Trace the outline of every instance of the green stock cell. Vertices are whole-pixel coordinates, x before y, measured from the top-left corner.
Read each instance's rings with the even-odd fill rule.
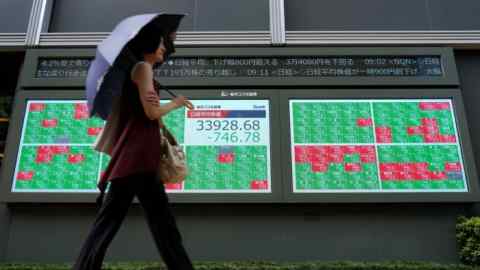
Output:
[[[464,182],[460,180],[446,180],[448,181],[444,181],[444,182],[446,189],[465,189],[466,187]]]
[[[362,168],[360,172],[346,172],[344,168],[344,164],[331,164],[326,172],[312,172],[310,164],[296,164],[295,167],[297,186],[309,187],[311,189],[325,190],[334,189],[379,189],[378,177],[377,176],[375,164],[362,164]]]
[[[299,131],[301,132],[295,132],[294,130],[294,138],[293,138],[295,143],[299,143],[303,141],[310,141],[310,136],[303,130]]]
[[[309,187],[307,187],[307,185],[303,179],[299,179],[296,184],[296,187],[295,188],[299,190],[302,190],[309,189]]]
[[[408,189],[405,182],[399,182],[389,181],[386,181],[382,182],[382,189],[387,190],[394,189],[403,190]]]
[[[357,118],[371,118],[370,114],[369,103],[358,103],[346,102],[344,103],[320,102],[301,104],[303,107],[300,111],[300,104],[293,105],[293,111],[294,139],[295,143],[349,143],[356,142],[360,139],[362,143],[373,142],[373,132],[371,127],[357,127]],[[357,136],[350,136],[351,132],[359,135]],[[297,124],[301,128],[296,128]],[[310,134],[310,136],[305,136],[305,134]],[[295,132],[299,132],[298,136]]]
[[[229,189],[236,190],[244,190],[249,189],[248,180],[234,180],[230,183],[229,188]]]
[[[428,166],[429,171],[443,171],[445,167],[445,162],[430,162]]]
[[[319,180],[320,181],[307,181],[309,180],[305,181],[305,186],[304,184],[305,189],[318,190],[328,189],[327,188],[327,183],[323,181]]]
[[[356,154],[345,154],[344,157],[344,162],[347,163],[358,163],[362,160],[360,160],[360,155],[355,153]]]
[[[236,146],[231,148],[235,158],[232,163],[219,163],[217,159],[220,149],[218,146],[187,146],[187,163],[190,169],[190,173],[185,183],[185,189],[248,189],[253,177],[266,175],[267,165],[265,157],[267,148],[264,146]]]
[[[455,134],[451,112],[447,110],[421,110],[419,107],[419,102],[410,102],[406,101],[402,102],[398,102],[373,103],[375,123],[376,126],[385,126],[391,128],[392,132],[392,142],[396,143],[401,142],[423,142],[424,140],[422,135],[409,135],[407,131],[408,127],[418,127],[422,125],[422,118],[436,119],[439,127],[440,134],[447,135],[451,135]]]
[[[430,162],[434,161],[440,164],[444,164],[446,162],[459,162],[459,155],[458,150],[456,145],[416,145],[390,146],[380,145],[376,148],[378,149],[379,161],[382,163],[409,162]]]
[[[82,155],[82,160],[77,160],[74,165],[71,159],[69,162],[69,154],[60,154],[54,155],[52,159],[48,162],[40,163],[36,163],[35,160],[22,158],[25,155],[36,155],[37,146],[23,146],[20,159],[19,171],[33,172],[33,178],[29,181],[16,180],[20,184],[15,187],[18,189],[45,189],[49,190],[66,189],[73,189],[74,185],[70,183],[80,183],[89,189],[95,189],[96,183],[96,172],[98,168],[98,154],[93,151],[90,147],[71,147],[70,154]]]
[[[220,163],[216,163],[215,165],[216,175],[217,175],[219,179],[224,180],[229,179],[233,173],[234,169],[234,167],[233,163],[228,163],[224,164]]]
[[[411,181],[410,184],[412,189],[420,190],[422,189],[429,188],[429,185],[428,184],[419,182]],[[422,182],[424,182],[423,180]]]
[[[77,119],[74,118],[74,103],[67,103],[63,104],[59,103],[49,103],[45,105],[45,110],[38,112],[28,112],[26,127],[24,133],[24,143],[33,143],[37,144],[48,143],[94,143],[96,136],[88,134],[88,128],[99,128],[104,126],[103,121],[97,118]],[[56,121],[56,123],[51,122],[52,126],[43,126],[44,121]]]
[[[108,155],[103,153],[101,155],[101,166],[100,164],[101,171],[105,171],[107,168],[111,159],[112,158]]]
[[[427,181],[383,181],[382,184],[383,189],[389,190],[398,189],[403,190],[407,189],[420,190],[437,190],[441,189],[446,190],[456,190],[465,188],[463,181],[453,180],[431,180]]]
[[[164,123],[172,134],[174,135],[180,145],[184,143],[185,116],[185,108],[181,108],[171,112],[164,117],[163,116],[163,121]]]
[[[444,185],[444,181],[431,181],[430,186],[431,189],[444,189],[447,187]]]
[[[310,170],[310,165],[306,164],[295,164],[295,169],[296,185],[297,189],[307,189],[308,184],[311,182],[315,182],[316,181],[311,181],[308,176],[308,170]]]

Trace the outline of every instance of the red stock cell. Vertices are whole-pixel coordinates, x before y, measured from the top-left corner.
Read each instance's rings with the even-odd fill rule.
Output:
[[[21,171],[19,172],[18,173],[16,179],[19,180],[24,181],[28,181],[33,179],[34,173],[33,171]]]
[[[35,162],[38,163],[47,163],[51,161],[53,157],[53,153],[51,147],[49,146],[38,146],[36,150],[36,155]]]
[[[326,172],[328,169],[328,163],[312,163],[311,166],[312,172]]]
[[[359,163],[345,163],[344,167],[345,171],[350,172],[357,172],[361,171],[361,164]]]
[[[234,154],[232,153],[222,153],[217,156],[217,161],[220,163],[232,163],[234,160]]]
[[[308,156],[308,162],[311,163],[328,163],[331,161],[328,158],[327,154],[316,153],[316,154]]]
[[[316,155],[317,154],[321,153],[321,152],[323,148],[318,146],[307,146],[306,148],[306,152],[308,156]]]
[[[392,141],[392,135],[391,128],[387,127],[377,127],[375,128],[376,138],[378,143],[391,143]]]
[[[47,154],[52,153],[52,147],[48,146],[38,146],[36,150],[37,150],[37,154]]]
[[[398,180],[407,180],[405,176],[405,172],[401,171],[394,171],[393,174],[395,179]]]
[[[426,162],[418,162],[420,163],[415,163],[416,168],[418,172],[424,173],[428,172],[428,163]]]
[[[404,179],[407,180],[415,180],[414,177],[414,172],[408,171],[403,172],[404,174]]]
[[[429,180],[429,176],[428,172],[420,172],[418,171],[413,173],[413,179],[416,180]]]
[[[228,116],[229,112],[230,111],[220,110],[189,110],[187,113],[187,118],[225,118]]]
[[[443,172],[432,172],[428,171],[428,163],[424,162],[419,162],[415,163],[380,163],[380,175],[382,180],[439,180],[446,179],[446,174]]]
[[[380,163],[379,166],[380,166],[380,170],[381,172],[383,171],[388,172],[393,171],[394,166],[393,163]]]
[[[393,172],[391,171],[380,171],[380,176],[381,180],[394,180],[393,176]]]
[[[254,180],[250,182],[250,189],[255,190],[261,190],[268,189],[268,181],[266,180]]]
[[[66,154],[70,152],[70,147],[68,146],[50,146],[50,149],[51,153],[56,154]]]
[[[69,154],[68,157],[68,162],[72,164],[80,163],[81,162],[85,160],[85,158],[83,154]]]
[[[371,163],[376,162],[375,149],[373,146],[357,146],[356,149],[360,154],[360,158],[361,162],[366,163]]]
[[[58,122],[58,120],[56,119],[44,119],[42,122],[42,127],[47,128],[52,128],[57,126]]]
[[[422,110],[449,110],[450,108],[449,103],[445,102],[420,102],[419,104],[419,108]]]
[[[295,161],[297,163],[306,163],[309,161],[308,158],[308,153],[306,147],[300,146],[296,146],[294,147]]]
[[[431,135],[439,134],[439,127],[436,119],[432,118],[423,118],[421,119],[423,131],[424,134],[433,134]]]
[[[372,126],[372,119],[370,118],[358,118],[357,121],[357,126],[361,127],[365,127]]]
[[[372,163],[376,162],[376,160],[375,153],[371,153],[373,154],[361,154],[360,157],[360,161],[363,163]]]
[[[440,172],[429,172],[429,179],[434,180],[446,180],[447,178],[447,176],[445,172],[438,171]]]
[[[39,112],[45,110],[45,104],[41,103],[31,103],[29,106],[29,112]]]
[[[423,130],[421,126],[419,127],[420,126],[416,126],[412,127],[407,127],[407,133],[410,135],[419,135],[423,133]]]
[[[455,135],[438,135],[439,139],[440,142],[451,143],[455,143],[456,141],[456,139]]]
[[[167,183],[165,184],[164,185],[167,190],[181,190],[182,188],[182,183]]]
[[[375,148],[372,146],[356,146],[356,151],[361,154],[374,154],[375,152]]]
[[[438,137],[432,134],[424,134],[424,142],[426,143],[430,143],[437,142],[438,138]]]
[[[328,154],[333,153],[336,151],[337,147],[335,146],[319,146],[321,147],[316,147],[319,149],[320,153],[324,154]]]
[[[357,152],[357,147],[355,146],[341,146],[341,151],[345,154],[352,154]]]
[[[449,110],[450,108],[450,104],[446,102],[440,102],[442,103],[437,103],[436,109],[441,110]]]
[[[89,116],[88,108],[86,104],[82,103],[77,103],[75,104],[74,119],[79,120],[83,119],[87,119]]]
[[[330,163],[342,163],[344,158],[344,154],[340,151],[328,154],[327,155],[327,161]]]
[[[445,170],[446,172],[453,171],[461,171],[461,164],[458,162],[446,162],[444,166],[445,166]]]
[[[37,163],[48,163],[52,160],[53,156],[52,154],[37,153],[35,161]]]
[[[87,130],[87,134],[90,136],[95,136],[99,135],[103,128],[99,127],[89,127]]]

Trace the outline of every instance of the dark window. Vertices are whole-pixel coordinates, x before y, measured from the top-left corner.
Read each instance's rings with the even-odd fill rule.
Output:
[[[346,31],[369,30],[373,31],[380,30],[427,30],[429,27],[425,1],[414,0],[393,1],[377,0],[367,0],[363,1],[353,0],[285,0],[285,22],[287,31]]]
[[[85,1],[55,1],[50,24],[49,32],[109,32],[122,19],[132,15],[157,12],[178,13],[187,13],[188,15],[181,24],[180,31],[230,31],[269,30],[269,3],[265,0],[260,1],[256,0],[164,0],[157,1],[149,0],[109,0],[101,1],[87,0]]]
[[[5,52],[0,54],[0,59],[2,59],[2,66],[9,67],[2,71],[3,78],[2,85],[0,89],[0,166],[4,156],[5,145],[11,112],[12,109],[13,99],[18,79],[24,58],[24,52]]]
[[[2,0],[0,3],[0,33],[27,33],[28,22],[32,5],[33,0]]]

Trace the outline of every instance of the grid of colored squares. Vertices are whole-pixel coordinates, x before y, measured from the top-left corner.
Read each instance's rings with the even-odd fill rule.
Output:
[[[89,118],[86,103],[82,101],[30,101],[27,105],[25,120],[15,175],[13,190],[18,191],[43,192],[54,192],[97,191],[96,184],[107,167],[110,159],[108,155],[101,154],[93,149],[92,145],[103,128],[104,122],[96,118]],[[185,144],[184,135],[185,118],[187,117],[185,109],[177,109],[162,120],[184,148],[188,159],[188,165],[191,172],[186,182],[182,184],[167,184],[166,189],[172,191],[213,191],[217,192],[246,191],[269,191],[267,151],[266,146],[189,146]],[[243,113],[230,110],[233,116]],[[255,167],[253,171],[248,168]]]
[[[404,100],[290,100],[291,123],[293,187],[295,192],[318,192],[393,191],[430,191],[434,192],[467,191],[466,181],[452,106],[450,100]]]

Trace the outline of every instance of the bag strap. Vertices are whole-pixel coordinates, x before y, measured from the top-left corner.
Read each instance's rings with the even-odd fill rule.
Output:
[[[171,145],[179,145],[175,137],[171,133],[165,125],[164,125],[160,127],[160,132],[161,136],[165,137]]]

